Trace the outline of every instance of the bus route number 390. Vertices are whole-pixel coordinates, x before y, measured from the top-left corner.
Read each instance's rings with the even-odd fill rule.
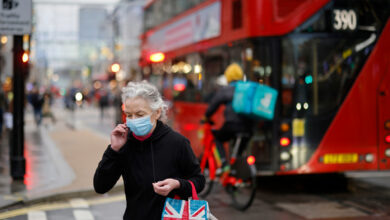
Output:
[[[351,9],[347,10],[345,9],[334,9],[333,12],[333,26],[334,30],[341,31],[351,31],[356,30],[357,24],[357,15],[355,11]]]

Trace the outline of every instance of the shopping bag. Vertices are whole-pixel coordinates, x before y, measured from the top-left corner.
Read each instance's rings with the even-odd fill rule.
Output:
[[[161,220],[217,220],[210,212],[208,202],[204,200],[199,200],[193,182],[189,181],[192,187],[192,199],[185,200],[175,199],[167,197],[165,202],[163,211]]]

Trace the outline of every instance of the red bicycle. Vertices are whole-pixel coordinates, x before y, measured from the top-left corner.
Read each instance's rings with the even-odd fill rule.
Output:
[[[220,182],[231,197],[233,202],[233,206],[237,209],[243,211],[250,207],[254,199],[256,191],[256,176],[255,157],[251,155],[246,155],[245,151],[239,153],[240,145],[248,141],[242,141],[245,139],[249,140],[251,134],[242,133],[238,133],[234,139],[230,144],[231,153],[230,160],[230,169],[222,170],[219,154],[214,139],[212,127],[213,122],[203,123],[203,130],[204,134],[202,143],[204,147],[204,151],[200,158],[200,165],[202,172],[206,179],[205,189],[198,195],[205,197],[211,192],[214,184],[214,182]],[[221,172],[216,172],[219,168]],[[243,146],[245,150],[247,147]]]

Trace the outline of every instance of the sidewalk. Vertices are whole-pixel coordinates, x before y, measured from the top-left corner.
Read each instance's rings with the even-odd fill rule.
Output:
[[[61,197],[93,195],[95,193],[93,189],[93,174],[109,142],[109,135],[84,125],[82,120],[71,119],[72,123],[76,123],[75,128],[67,125],[69,115],[60,108],[54,110],[57,118],[57,123],[53,124],[49,121],[44,121],[40,127],[36,126],[33,120],[32,115],[28,110],[25,114],[25,145],[26,173],[24,183],[13,182],[9,172],[9,153],[8,134],[4,134],[1,140],[0,153],[0,210],[8,206],[21,202],[28,203],[43,200],[49,200]],[[79,115],[84,118],[89,117],[93,120],[99,120],[98,110],[93,108],[80,110]],[[121,179],[116,185],[114,190],[121,190],[123,186]]]

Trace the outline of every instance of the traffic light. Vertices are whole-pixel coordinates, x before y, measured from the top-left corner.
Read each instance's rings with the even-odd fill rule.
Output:
[[[22,62],[24,63],[28,63],[29,59],[29,55],[28,52],[24,52],[22,55]]]

